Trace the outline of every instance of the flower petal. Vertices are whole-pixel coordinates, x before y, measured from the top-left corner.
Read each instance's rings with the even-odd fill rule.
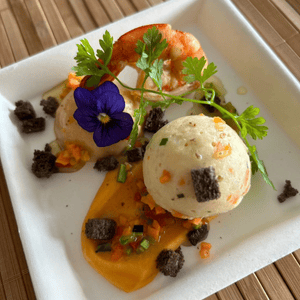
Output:
[[[74,113],[73,115],[79,125],[85,130],[89,132],[91,132],[95,131],[100,122],[98,118],[94,116],[90,116],[89,114],[81,113],[83,112],[79,109],[77,109]]]
[[[116,143],[127,138],[130,134],[133,125],[133,121],[130,115],[126,113],[121,113],[115,116],[118,118],[112,120],[106,124],[105,125],[101,124],[95,131],[93,136],[94,140],[98,147],[103,147],[111,145]]]
[[[99,112],[101,112],[105,113],[111,117],[113,114],[122,113],[125,107],[125,102],[123,97],[121,94],[112,92],[104,92],[101,96],[101,97],[97,102],[97,108]]]
[[[82,112],[86,112],[92,114],[98,115],[97,110],[96,98],[93,95],[89,90],[79,87],[74,91],[74,96],[75,102],[77,106]]]
[[[118,88],[115,84],[110,81],[107,81],[105,82],[90,92],[96,97],[102,96],[100,95],[105,92],[110,92],[119,93],[119,89]]]

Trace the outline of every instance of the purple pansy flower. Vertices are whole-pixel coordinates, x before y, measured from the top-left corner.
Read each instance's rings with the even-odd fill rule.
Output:
[[[125,105],[124,99],[120,93],[118,88],[113,82],[108,81],[91,91],[78,87],[74,92],[75,101],[78,108],[74,113],[74,117],[80,126],[88,132],[94,132],[93,139],[98,147],[105,147],[116,143],[127,138],[131,132],[133,124],[133,120],[130,114],[123,112]]]

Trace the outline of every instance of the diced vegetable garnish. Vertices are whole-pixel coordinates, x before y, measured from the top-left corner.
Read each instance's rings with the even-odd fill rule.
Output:
[[[149,240],[148,240],[144,238],[141,242],[140,244],[144,249],[148,249],[150,245],[150,244]]]
[[[168,138],[163,138],[160,143],[159,145],[162,146],[166,145],[168,141]]]
[[[119,173],[117,179],[117,181],[121,183],[125,183],[127,177],[127,173],[126,166],[125,164],[121,164],[120,167]]]
[[[111,243],[106,243],[98,245],[95,252],[97,253],[100,252],[110,252],[112,250]]]

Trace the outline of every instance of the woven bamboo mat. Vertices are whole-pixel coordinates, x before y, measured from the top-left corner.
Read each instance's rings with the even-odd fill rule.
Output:
[[[163,0],[7,0],[0,0],[0,67],[4,67],[25,58],[104,25],[163,2]],[[298,80],[300,80],[300,0],[231,0],[235,4],[288,67]],[[10,199],[1,165],[0,166],[0,300],[19,300],[36,299],[19,235]],[[262,269],[209,297],[205,300],[258,300],[262,299],[281,300],[300,299],[300,250],[293,253]]]

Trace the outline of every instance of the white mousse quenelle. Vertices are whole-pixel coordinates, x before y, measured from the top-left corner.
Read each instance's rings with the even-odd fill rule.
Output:
[[[236,207],[241,201],[250,188],[251,166],[247,148],[236,132],[219,117],[212,118],[202,115],[182,117],[171,122],[159,130],[152,138],[145,153],[143,167],[144,181],[148,191],[156,203],[176,216],[189,219],[206,217],[226,212]]]

